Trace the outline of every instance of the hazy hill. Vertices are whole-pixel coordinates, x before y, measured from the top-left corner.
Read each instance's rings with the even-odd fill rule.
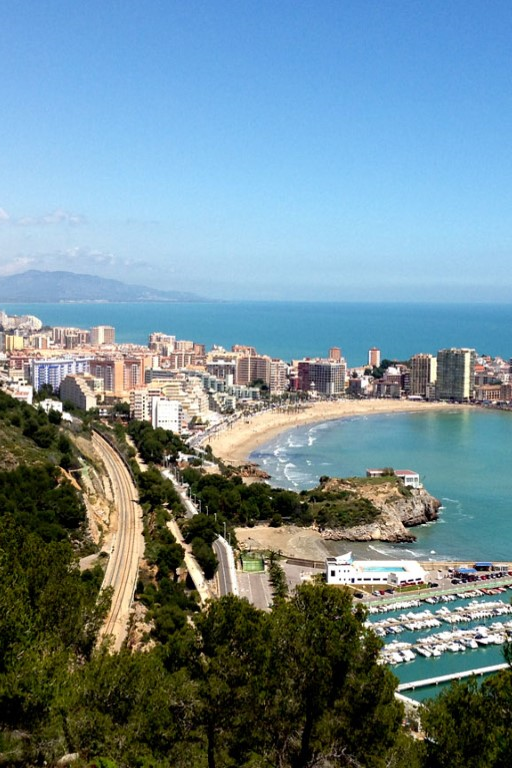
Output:
[[[91,275],[74,273],[65,271],[48,271],[30,270],[22,273],[0,278],[0,303],[19,302],[45,302],[49,303],[81,301],[128,302],[188,302],[205,301],[200,297],[191,293],[173,291],[162,291],[145,286],[126,284],[120,281]]]

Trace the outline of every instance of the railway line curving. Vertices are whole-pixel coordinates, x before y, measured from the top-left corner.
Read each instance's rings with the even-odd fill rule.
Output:
[[[137,501],[137,492],[130,473],[122,458],[106,438],[97,432],[93,432],[93,444],[103,461],[111,483],[118,515],[118,523],[116,535],[113,542],[102,588],[111,587],[113,591],[111,606],[100,634],[100,638],[113,637],[113,650],[119,650],[127,635],[130,610],[138,576],[139,560],[143,552],[141,509]]]

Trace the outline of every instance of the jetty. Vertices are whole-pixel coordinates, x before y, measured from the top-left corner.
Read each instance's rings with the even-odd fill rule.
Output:
[[[470,677],[474,675],[479,676],[488,674],[509,668],[508,663],[502,663],[485,667],[442,675],[430,678],[409,682],[402,683],[397,686],[397,691],[400,692],[408,690],[412,690],[423,687],[434,686],[454,680]]]

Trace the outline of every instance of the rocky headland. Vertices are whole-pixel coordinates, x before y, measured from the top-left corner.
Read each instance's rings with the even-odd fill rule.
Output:
[[[326,526],[321,529],[322,538],[330,540],[405,542],[411,542],[417,540],[409,528],[437,520],[441,502],[423,488],[405,488],[394,478],[390,478],[388,482],[380,482],[376,484],[355,482],[351,480],[331,479],[322,486],[325,492],[338,493],[346,490],[371,503],[376,511],[375,518],[349,527]]]

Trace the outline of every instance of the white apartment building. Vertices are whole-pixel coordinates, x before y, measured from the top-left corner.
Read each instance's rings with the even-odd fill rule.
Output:
[[[181,434],[183,427],[183,410],[182,405],[178,401],[170,400],[160,397],[151,397],[151,423],[154,428],[161,428],[172,431],[177,434]]]
[[[154,398],[159,398],[180,403],[183,411],[182,416],[183,421],[189,422],[194,416],[204,419],[209,419],[210,415],[208,394],[204,391],[200,379],[193,377],[189,378],[181,375],[173,379],[153,380],[149,385],[130,390],[130,411],[132,418],[144,421],[152,421],[152,402]]]

